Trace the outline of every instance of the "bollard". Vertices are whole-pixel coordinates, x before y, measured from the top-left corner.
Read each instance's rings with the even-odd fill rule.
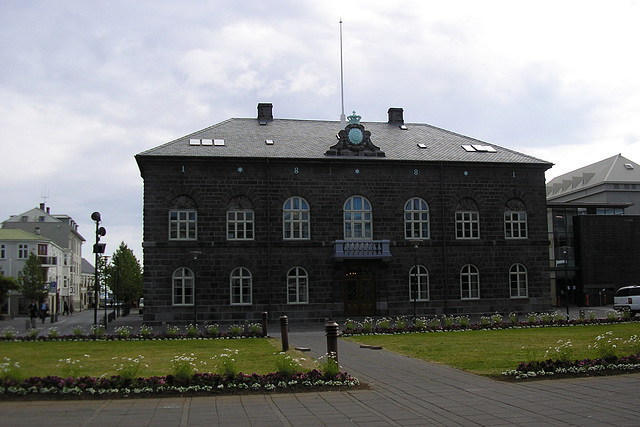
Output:
[[[289,347],[288,330],[288,319],[286,315],[279,318],[280,319],[281,335],[283,352],[284,352],[288,351]]]
[[[339,326],[336,322],[332,321],[328,321],[325,325],[325,331],[327,339],[327,357],[333,358],[337,364],[338,360],[338,332]]]
[[[262,333],[263,337],[267,337],[268,335],[268,314],[265,310],[265,312],[262,312]]]

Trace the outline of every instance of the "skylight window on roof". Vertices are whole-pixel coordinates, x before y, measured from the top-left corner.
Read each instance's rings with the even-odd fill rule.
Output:
[[[213,143],[212,139],[202,139],[202,145],[205,146],[212,146],[213,144]]]
[[[268,140],[265,140],[265,144],[268,145],[273,145],[274,143],[274,141],[270,139],[266,139]]]
[[[225,142],[224,139],[215,139],[213,140],[214,146],[225,146]]]
[[[417,146],[422,149],[426,149],[427,147],[427,145],[423,143],[417,143]]]
[[[634,168],[633,164],[629,163],[625,163],[624,165],[626,169],[631,170],[635,169]]]
[[[497,152],[495,148],[491,146],[478,144],[474,144],[472,145],[462,145],[462,147],[465,151],[470,152],[488,152],[495,153]]]
[[[191,139],[190,138],[189,143],[191,146],[197,146],[201,144],[200,139]]]

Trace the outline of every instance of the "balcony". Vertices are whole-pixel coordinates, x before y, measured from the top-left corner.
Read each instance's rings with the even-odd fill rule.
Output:
[[[390,247],[390,240],[353,240],[348,241],[342,240],[335,240],[335,252],[334,256],[337,260],[352,259],[378,259],[387,260],[391,258]]]

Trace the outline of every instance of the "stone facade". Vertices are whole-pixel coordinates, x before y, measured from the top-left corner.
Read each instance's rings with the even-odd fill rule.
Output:
[[[548,243],[544,172],[551,164],[535,159],[509,156],[515,161],[486,162],[474,158],[422,160],[418,157],[392,155],[393,141],[375,141],[386,155],[323,155],[334,144],[318,142],[313,156],[265,155],[251,145],[244,154],[231,156],[187,155],[180,152],[195,135],[164,145],[163,152],[151,150],[136,156],[144,181],[144,319],[146,323],[232,322],[257,321],[265,310],[272,319],[285,314],[292,321],[318,321],[336,317],[462,314],[544,310],[550,307]],[[384,247],[383,251],[342,254],[342,242],[355,240],[345,238],[345,201],[359,195],[371,203],[371,236],[359,240]],[[292,197],[301,197],[309,206],[309,239],[289,240],[284,235],[284,205]],[[428,204],[428,237],[416,242],[405,234],[405,203],[416,196]],[[228,212],[238,207],[253,213],[253,235],[249,239],[229,240]],[[505,237],[505,210],[514,199],[526,210],[526,238],[510,239]],[[469,210],[464,203],[473,203],[479,217],[479,237],[469,239],[457,238],[456,211]],[[170,237],[170,214],[172,210],[196,212],[195,233],[181,240]],[[184,267],[195,277],[195,303],[175,304],[174,273]],[[250,299],[232,305],[232,277],[239,266],[251,275]],[[291,302],[290,271],[299,266],[306,275],[308,294],[301,303]],[[461,269],[469,264],[475,267],[479,284],[478,295],[462,298]],[[513,298],[510,292],[510,270],[516,263],[526,267],[526,293]],[[417,293],[410,294],[410,280],[417,264],[428,270],[428,287],[422,277],[422,289],[428,289],[428,298],[417,299]],[[295,141],[297,122],[288,123]],[[371,129],[371,139],[376,137],[375,125],[364,125]],[[227,146],[233,143],[232,135],[225,137]],[[280,138],[275,144],[294,143]],[[462,153],[459,140],[452,143]],[[247,136],[256,130],[247,126]],[[258,126],[260,132],[271,124]]]

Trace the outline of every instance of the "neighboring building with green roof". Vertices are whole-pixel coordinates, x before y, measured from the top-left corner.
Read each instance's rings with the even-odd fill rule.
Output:
[[[20,280],[25,263],[30,253],[34,253],[40,258],[42,265],[47,271],[47,283],[49,287],[48,303],[51,308],[58,307],[61,303],[59,291],[59,285],[64,269],[64,249],[48,238],[18,229],[0,229],[0,271],[4,276],[13,277]],[[20,293],[13,291],[10,295],[6,308],[2,308],[2,313],[13,315],[24,314],[30,302],[22,299]]]
[[[3,230],[15,229],[24,231],[47,238],[59,246],[64,251],[60,258],[62,259],[62,267],[59,272],[58,290],[60,301],[67,300],[77,311],[88,307],[87,289],[83,287],[82,274],[82,245],[85,240],[78,230],[78,224],[69,216],[65,214],[51,214],[50,209],[42,202],[39,206],[17,215],[13,215],[8,219],[2,222],[1,226]]]

